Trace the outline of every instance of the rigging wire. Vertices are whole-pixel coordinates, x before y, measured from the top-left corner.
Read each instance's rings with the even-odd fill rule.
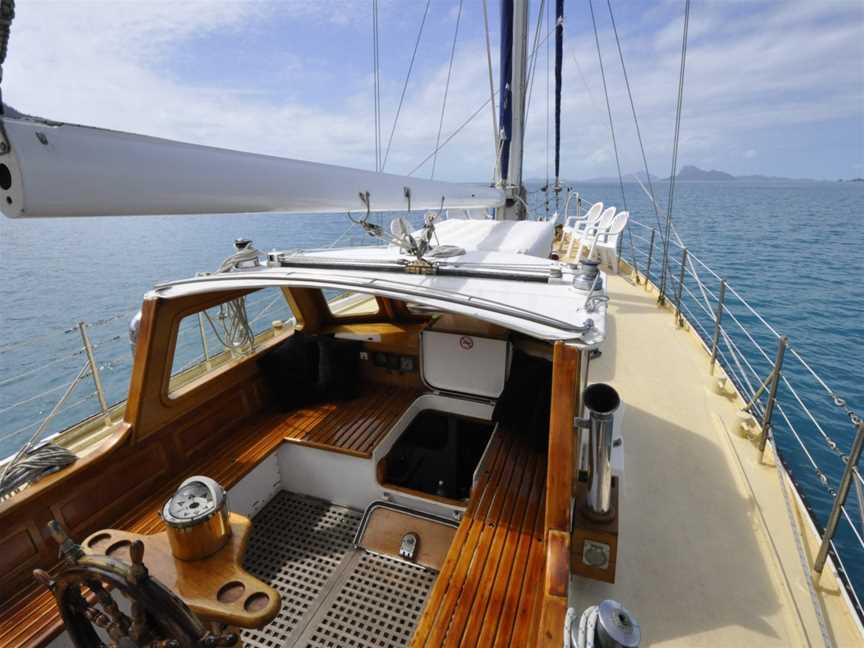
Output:
[[[635,127],[637,137],[640,148],[642,160],[647,182],[652,205],[654,209],[658,229],[662,229],[660,221],[659,210],[655,198],[655,194],[644,145],[628,75],[614,15],[610,0],[606,0],[621,65]]]
[[[668,261],[670,237],[676,180],[681,117],[683,106],[683,95],[685,80],[685,73],[690,7],[690,0],[685,0],[684,18],[678,90],[673,146],[672,167],[670,177],[664,240],[664,251],[658,300],[662,301],[665,297],[665,289],[668,272]]]
[[[389,137],[387,147],[381,165],[381,171],[383,171],[388,160],[394,136],[410,79],[429,10],[431,0],[427,0],[416,40],[403,86],[398,106]]]
[[[415,173],[431,159],[453,139],[457,135],[475,119],[486,107],[489,103],[494,101],[494,98],[487,99],[456,129],[437,147],[418,164],[406,175],[411,176]],[[502,145],[505,140],[502,137],[501,141]],[[497,97],[498,91],[495,94]]]
[[[493,172],[493,183],[497,183],[500,178],[500,136],[497,123],[496,108],[494,101],[495,91],[494,86],[492,56],[491,55],[491,43],[488,16],[488,11],[487,0],[483,0],[483,11],[485,34],[485,38],[489,83],[491,112],[493,129],[493,143],[495,150],[495,164]]]
[[[605,73],[600,46],[597,26],[593,4],[593,0],[589,0],[589,5],[592,21],[595,41],[600,69],[603,88],[606,104],[608,118],[618,174],[620,191],[622,196],[622,200],[625,210],[628,210],[624,187],[619,155],[614,127],[614,123],[609,99]]]
[[[207,310],[202,311],[217,339],[227,352],[243,352],[244,347],[249,347],[249,352],[253,352],[255,348],[255,336],[250,326],[244,296],[236,299],[220,304],[217,318],[221,324],[223,336],[221,335],[216,325]]]
[[[11,377],[0,380],[0,387],[19,381],[27,376],[42,372],[47,367],[66,361],[71,358],[82,355],[84,352],[84,348],[80,347],[76,351],[39,364],[35,367],[24,371]]]
[[[571,56],[579,74],[582,84],[586,91],[592,106],[596,112],[601,112],[599,105],[588,83],[581,66],[575,54],[575,51],[571,49]]]
[[[60,467],[73,462],[77,457],[65,450],[51,444],[43,445],[41,449],[35,447],[36,442],[71,394],[86,375],[90,366],[85,362],[75,378],[70,382],[59,401],[55,405],[33,434],[22,446],[9,462],[5,464],[0,475],[0,493],[6,492],[10,481],[14,481],[12,488],[20,484],[29,477],[34,477],[55,464]]]
[[[459,0],[456,22],[451,50],[447,77],[443,99],[435,150],[433,152],[433,161],[431,174],[431,178],[434,179],[437,162],[437,153],[440,148],[440,141],[446,109],[447,101],[452,73],[454,59],[462,13],[463,5],[463,0]]]
[[[542,0],[539,7],[534,39],[528,69],[528,75],[525,82],[526,100],[525,112],[523,118],[523,133],[524,131],[524,122],[526,122],[528,114],[530,114],[530,106],[533,93],[533,89],[537,60],[540,47],[545,44],[550,36],[548,32],[541,42],[540,36],[542,31],[542,21],[545,4],[545,0]]]
[[[374,126],[375,152],[375,168],[376,172],[381,170],[381,120],[380,97],[380,81],[379,48],[378,9],[378,0],[373,0],[372,6],[373,56],[373,86]]]

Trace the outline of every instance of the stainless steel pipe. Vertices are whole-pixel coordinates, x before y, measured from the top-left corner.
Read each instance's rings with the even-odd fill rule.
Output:
[[[613,430],[614,414],[620,406],[620,396],[614,388],[604,383],[597,383],[587,387],[583,392],[583,401],[586,417],[581,424],[589,430],[589,486],[587,498],[588,509],[597,515],[604,516],[612,513],[611,493],[612,489],[612,470],[611,459],[613,440]]]

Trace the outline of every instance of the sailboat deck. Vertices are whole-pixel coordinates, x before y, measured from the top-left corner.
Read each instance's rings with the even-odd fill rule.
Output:
[[[589,382],[610,382],[623,396],[624,457],[617,581],[612,585],[574,577],[570,603],[579,611],[608,597],[619,600],[636,615],[642,627],[644,646],[787,646],[824,644],[816,612],[808,590],[807,577],[799,556],[782,489],[786,489],[793,509],[796,505],[793,492],[780,479],[772,461],[760,462],[755,444],[736,433],[736,413],[745,405],[737,395],[719,395],[712,387],[722,371],[711,377],[705,349],[693,331],[676,328],[669,310],[657,306],[655,292],[620,276],[610,276],[608,338],[601,357],[590,362]],[[860,646],[862,640],[835,579],[826,569],[817,590],[831,640],[838,646]],[[810,565],[815,550],[813,534],[807,533],[803,545]],[[796,509],[799,520],[807,517]]]

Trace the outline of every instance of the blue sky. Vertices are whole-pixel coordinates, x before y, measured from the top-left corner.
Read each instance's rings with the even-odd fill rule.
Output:
[[[4,74],[4,99],[20,110],[53,118],[221,146],[367,168],[374,167],[371,49],[371,0],[248,2],[36,2],[19,3]],[[777,2],[693,0],[679,163],[729,171],[830,179],[864,175],[864,2]],[[654,3],[616,0],[613,5],[652,173],[664,176],[669,173],[684,0]],[[571,179],[614,174],[615,168],[587,0],[565,2],[565,86],[562,175]],[[386,170],[407,173],[434,148],[459,0],[431,0],[431,7]],[[465,0],[442,138],[463,123],[489,96],[481,0]],[[426,0],[380,0],[382,127],[386,144]],[[491,176],[494,154],[490,111],[484,110],[439,154],[437,177],[478,181]],[[637,171],[642,166],[605,0],[594,0],[613,113],[625,171]],[[528,126],[527,175],[542,178],[546,172],[546,44],[540,48]],[[499,1],[489,0],[496,88]],[[532,30],[540,0],[531,2]],[[429,176],[429,163],[416,172]]]

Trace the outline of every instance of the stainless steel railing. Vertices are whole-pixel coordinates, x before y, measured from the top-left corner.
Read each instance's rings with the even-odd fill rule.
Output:
[[[770,440],[821,537],[820,547],[812,566],[817,575],[821,573],[830,554],[859,616],[864,617],[864,609],[858,589],[864,587],[861,575],[854,581],[846,564],[864,564],[864,481],[859,464],[864,444],[864,421],[812,367],[797,349],[725,279],[679,241],[670,241],[669,268],[657,270],[656,244],[659,238],[656,228],[631,218],[628,224],[630,245],[622,244],[622,258],[630,262],[639,280],[655,283],[657,273],[666,275],[666,289],[658,285],[658,301],[669,303],[674,310],[677,325],[688,322],[698,334],[710,358],[709,365],[712,372],[718,361],[741,395],[758,424],[758,447],[761,454]],[[830,510],[823,524],[811,501],[817,496],[830,498]],[[792,452],[799,453],[809,473],[790,466]],[[850,501],[850,490],[855,490],[856,507]]]

